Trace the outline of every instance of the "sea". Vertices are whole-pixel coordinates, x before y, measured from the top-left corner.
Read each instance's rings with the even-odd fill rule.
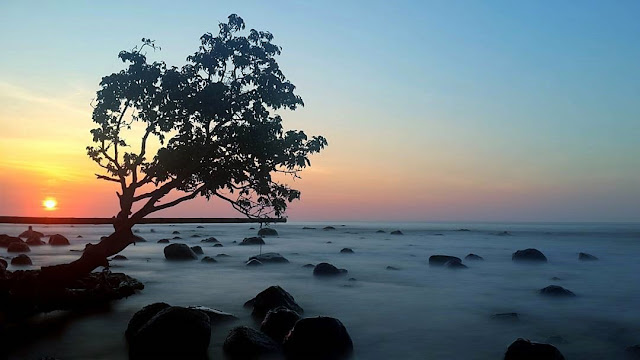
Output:
[[[141,292],[96,310],[78,313],[58,311],[33,317],[25,326],[27,334],[20,342],[3,345],[9,359],[37,359],[46,356],[62,359],[128,359],[124,332],[132,315],[146,305],[159,301],[179,306],[200,305],[232,313],[238,320],[213,326],[209,351],[210,359],[223,359],[222,345],[230,329],[237,326],[259,327],[243,304],[270,285],[279,285],[292,295],[308,317],[324,315],[338,318],[346,327],[354,343],[355,359],[502,359],[508,346],[519,337],[553,344],[569,359],[624,359],[626,348],[640,342],[640,224],[620,223],[467,223],[290,222],[271,225],[280,235],[266,238],[263,246],[238,246],[243,238],[257,235],[258,224],[191,224],[137,225],[135,231],[148,241],[131,245],[121,252],[129,260],[112,262],[112,272],[123,272],[140,280],[146,286]],[[31,268],[73,261],[87,243],[95,243],[112,232],[111,226],[75,225],[37,225],[33,228],[46,234],[62,234],[72,242],[71,246],[34,246],[29,254],[35,264]],[[205,255],[228,254],[212,264],[198,261],[174,262],[165,260],[159,239],[181,237],[170,242],[202,246]],[[428,265],[430,255],[450,255],[462,258],[471,253],[483,256],[483,261],[463,261],[469,268],[457,270]],[[546,255],[549,263],[533,265],[512,262],[513,251],[534,247]],[[313,277],[313,270],[302,265],[327,262],[348,270],[348,274],[330,279]],[[291,262],[253,267],[244,266],[247,258],[260,252],[278,252]],[[578,295],[571,298],[548,298],[537,292],[548,285],[561,285]],[[0,224],[0,232],[15,236],[27,228],[23,225]],[[512,312],[520,314],[517,320],[496,319],[491,315]],[[598,261],[579,261],[579,251],[599,257]],[[225,246],[215,247],[200,240],[214,236]],[[7,259],[12,256],[0,247],[0,256]],[[355,252],[346,255],[339,250],[349,247]],[[393,230],[400,230],[404,235],[390,235]]]

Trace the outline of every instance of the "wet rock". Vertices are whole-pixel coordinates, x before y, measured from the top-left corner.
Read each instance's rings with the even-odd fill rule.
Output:
[[[316,229],[315,227],[311,227],[305,226],[301,229],[306,230]]]
[[[531,262],[547,262],[547,259],[543,253],[536,249],[530,248],[523,250],[518,250],[512,254],[512,261]]]
[[[550,344],[536,343],[525,339],[519,338],[509,346],[505,354],[504,360],[564,360],[564,357],[557,348]]]
[[[314,267],[313,275],[316,276],[334,276],[343,274],[347,273],[347,269],[339,269],[333,265],[332,264],[323,262],[318,264]]]
[[[468,268],[466,265],[462,264],[461,260],[456,258],[457,259],[451,259],[444,263],[443,266],[443,267],[451,269],[466,269]]]
[[[77,238],[83,238],[83,236],[81,235],[77,235]]]
[[[275,309],[279,307],[283,307],[294,311],[299,314],[303,314],[303,310],[296,302],[292,295],[279,286],[271,286],[258,294],[252,299],[247,301],[244,305],[246,307],[253,307],[252,315],[258,318],[262,318],[266,315],[268,311]]]
[[[58,246],[70,245],[70,243],[68,239],[62,235],[58,234],[56,234],[49,237],[49,245]]]
[[[572,292],[571,291],[560,286],[555,285],[551,285],[539,290],[539,293],[546,296],[563,297],[575,297],[576,295]]]
[[[376,233],[385,233],[385,231],[383,230],[377,230]]]
[[[30,246],[39,246],[46,245],[46,243],[40,239],[42,238],[38,236],[31,236],[26,240],[26,244]]]
[[[129,341],[130,358],[139,359],[144,359],[156,357],[165,358],[186,358],[205,357],[209,346],[211,333],[211,326],[209,317],[201,311],[176,306],[172,306],[159,311],[136,331],[131,334]]]
[[[403,235],[402,231],[398,230],[393,230],[395,231],[391,231],[390,234],[393,235]]]
[[[248,261],[244,264],[247,266],[253,267],[257,266],[261,266],[264,264],[258,260],[254,259],[252,259]]]
[[[312,264],[308,263],[310,264],[306,264],[301,267],[305,268],[314,268],[315,266],[316,265]]]
[[[171,233],[175,235],[176,234],[180,234],[180,232],[178,231],[174,231]]]
[[[350,248],[344,248],[342,249],[341,249],[340,253],[347,254],[352,254],[355,252]]]
[[[205,227],[203,226],[199,226],[201,225],[197,226],[196,228],[201,229]]]
[[[32,226],[28,226],[28,230],[25,231],[18,235],[18,237],[24,238],[35,237],[40,238],[44,237],[44,234],[40,232],[33,230]]]
[[[139,331],[142,326],[143,326],[160,311],[170,307],[170,305],[163,302],[159,302],[148,305],[144,307],[133,315],[128,324],[128,326],[125,332],[125,338],[129,341],[133,335]]]
[[[223,350],[226,356],[231,360],[243,360],[269,358],[277,355],[281,353],[281,346],[265,334],[256,330],[243,326],[232,329],[223,344]]]
[[[202,239],[201,242],[204,243],[219,243],[219,241],[214,237],[208,237],[210,238]]]
[[[322,229],[325,230],[335,230],[335,227],[331,226],[326,226]]]
[[[284,257],[278,253],[272,252],[267,252],[269,253],[265,253],[258,255],[253,256],[249,258],[249,262],[250,261],[254,259],[259,261],[262,263],[288,263],[289,261]]]
[[[174,243],[169,245],[164,248],[164,255],[167,260],[197,260],[198,258],[191,248],[185,244]]]
[[[509,313],[500,313],[494,314],[490,317],[493,319],[500,320],[519,320],[519,314],[515,312],[511,312]]]
[[[189,248],[196,254],[202,255],[204,254],[203,249],[199,246],[193,246]]]
[[[445,255],[433,255],[429,257],[429,265],[432,266],[443,266],[450,260],[456,260],[461,263],[461,259],[457,257]]]
[[[197,310],[202,312],[209,317],[212,324],[227,321],[234,320],[238,318],[234,315],[223,311],[202,306],[189,306],[186,308],[190,309]]]
[[[206,256],[201,259],[201,262],[210,263],[216,263],[217,261],[213,258],[209,256]]]
[[[297,321],[302,317],[296,312],[284,307],[279,307],[269,311],[262,322],[260,330],[265,334],[269,336],[278,343],[282,343],[286,336],[294,326]]]
[[[349,358],[353,352],[353,343],[349,334],[344,325],[337,319],[329,317],[313,317],[299,320],[285,339],[283,346],[287,359],[296,360],[339,360]]]
[[[386,270],[400,270],[399,268],[392,266],[388,266],[387,265]]]
[[[223,247],[223,244],[219,243],[217,243],[212,246],[213,247]]]
[[[587,253],[580,252],[578,258],[583,261],[591,261],[598,260],[598,258],[597,257]]]
[[[170,243],[170,240],[168,239],[161,239],[156,242],[158,243]]]
[[[9,236],[5,234],[1,234],[3,235],[0,235],[0,247],[8,247],[10,244],[15,243],[23,243],[23,241],[18,237]]]
[[[240,244],[238,245],[263,245],[265,244],[264,240],[260,237],[251,237],[247,238],[244,238]]]
[[[128,258],[122,255],[116,255],[111,259],[114,260],[128,260]]]
[[[221,253],[216,256],[217,257],[230,257],[230,255],[223,253]]]
[[[258,236],[278,236],[278,232],[275,229],[271,228],[266,228],[266,227],[258,230]]]
[[[474,254],[470,253],[472,254],[468,254],[465,258],[465,260],[470,261],[477,261],[484,260],[481,256]]]
[[[24,254],[21,254],[11,259],[11,264],[14,265],[32,265],[32,261],[28,256]]]
[[[7,248],[7,252],[20,252],[18,253],[30,252],[30,248],[29,247],[26,243],[20,242],[12,242]]]
[[[182,239],[180,236],[176,236],[171,239],[176,240]]]
[[[192,236],[191,234],[191,238],[198,238],[202,236],[198,234],[193,234]]]

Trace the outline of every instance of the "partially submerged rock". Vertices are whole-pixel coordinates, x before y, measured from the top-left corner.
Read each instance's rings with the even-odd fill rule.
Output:
[[[68,239],[62,235],[58,234],[55,234],[49,237],[49,245],[58,246],[70,245],[70,243]]]
[[[29,247],[26,243],[20,242],[12,242],[7,248],[7,252],[17,252],[22,253],[31,251]]]
[[[349,358],[353,352],[353,342],[348,332],[343,324],[337,319],[329,317],[315,317],[302,319],[297,322],[285,339],[283,346],[287,359],[296,360],[330,360],[339,360]]]
[[[204,306],[189,306],[186,308],[197,310],[202,312],[207,315],[212,323],[216,323],[220,322],[234,320],[238,318],[235,315],[216,309],[209,308]]]
[[[33,230],[33,228],[32,226],[28,226],[28,230],[25,231],[18,235],[18,237],[25,238],[35,237],[40,238],[44,237],[44,234],[40,232]]]
[[[203,249],[199,246],[192,246],[191,249],[195,254],[202,255],[204,254]]]
[[[316,265],[312,264],[309,263],[302,266],[304,268],[315,268],[315,266]]]
[[[572,292],[571,291],[560,286],[555,285],[551,285],[539,290],[540,294],[548,296],[563,297],[575,297],[576,295]]]
[[[335,230],[335,227],[331,226],[326,226],[322,229],[325,230]]]
[[[581,252],[580,251],[578,258],[583,261],[594,261],[599,259],[595,256],[587,253]]]
[[[457,258],[453,259],[451,259],[444,263],[443,266],[443,267],[451,269],[464,269],[468,268],[466,265],[462,264],[461,260]]]
[[[323,262],[318,264],[314,267],[313,275],[316,276],[334,276],[344,274],[348,273],[346,269],[339,269],[333,265],[332,264]]]
[[[532,342],[526,339],[519,338],[509,346],[505,354],[504,360],[563,360],[565,359],[558,349],[552,345],[548,344]]]
[[[223,346],[223,350],[226,356],[231,360],[244,360],[268,358],[281,353],[281,346],[268,336],[261,332],[245,326],[241,326],[231,330],[224,342]]]
[[[116,255],[111,259],[114,260],[122,261],[124,260],[128,260],[128,258],[126,256],[122,255]]]
[[[251,267],[262,266],[263,264],[263,263],[256,259],[251,259],[246,262],[245,265]]]
[[[208,237],[210,238],[202,239],[201,242],[204,243],[219,243],[219,241],[214,237]]]
[[[279,307],[269,311],[266,315],[261,325],[260,330],[278,343],[282,343],[285,337],[290,331],[301,317],[298,313],[285,307]]]
[[[387,265],[386,270],[400,270],[399,268],[392,266],[388,266]]]
[[[201,259],[201,262],[210,263],[216,263],[217,261],[213,258],[209,256],[206,256]]]
[[[254,260],[254,259],[259,261],[264,264],[265,263],[289,263],[289,261],[284,257],[281,254],[273,252],[267,252],[269,253],[265,253],[258,255],[253,256],[249,258],[249,261]]]
[[[355,252],[350,248],[344,248],[342,249],[341,249],[340,253],[347,254],[352,254]]]
[[[258,230],[258,236],[278,236],[278,232],[275,229],[266,227]]]
[[[270,310],[282,307],[295,311],[299,314],[303,313],[303,309],[296,303],[292,295],[279,286],[271,286],[258,294],[254,298],[247,301],[244,305],[246,307],[253,307],[252,315],[259,318],[263,318]]]
[[[403,235],[403,232],[399,230],[393,230],[395,231],[391,231],[390,234],[393,235]]]
[[[529,262],[547,262],[547,259],[543,253],[536,249],[530,248],[523,250],[518,250],[512,254],[512,261]]]
[[[28,237],[26,241],[25,241],[27,245],[32,246],[40,246],[45,245],[47,244],[43,241],[42,241],[40,236],[32,236]]]
[[[31,265],[33,264],[32,261],[29,256],[28,256],[24,254],[21,254],[11,259],[11,264],[14,265],[18,265],[22,266]]]
[[[468,254],[465,258],[465,260],[470,261],[477,261],[484,260],[481,256],[471,253],[472,254]]]
[[[456,260],[461,263],[461,259],[457,257],[453,256],[443,255],[433,255],[429,257],[429,265],[434,266],[444,266],[448,261],[452,260]]]
[[[265,244],[264,240],[260,237],[250,237],[248,238],[244,238],[241,243],[238,244],[240,245],[263,245]]]
[[[493,319],[500,320],[519,320],[519,314],[515,312],[511,312],[509,313],[500,313],[494,314],[490,317]]]
[[[168,239],[161,239],[156,242],[158,243],[170,243],[170,240]]]
[[[0,234],[0,247],[8,247],[10,244],[15,243],[23,243],[23,242],[19,237],[15,237],[4,234]]]
[[[164,255],[167,260],[197,260],[198,258],[197,256],[189,246],[185,244],[174,243],[169,245],[164,248]]]

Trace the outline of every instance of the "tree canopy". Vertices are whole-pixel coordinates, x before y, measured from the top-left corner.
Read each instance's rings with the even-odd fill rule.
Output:
[[[243,19],[232,13],[226,23],[220,23],[217,35],[206,33],[200,38],[201,44],[196,52],[186,58],[186,64],[181,67],[169,67],[163,62],[148,62],[145,52],[158,49],[154,41],[143,37],[141,45],[129,51],[121,51],[118,56],[126,65],[125,69],[102,78],[94,106],[93,120],[97,125],[92,131],[94,145],[87,147],[88,155],[103,169],[97,178],[120,183],[119,197],[121,210],[116,218],[126,227],[147,215],[201,195],[208,198],[217,197],[229,202],[235,209],[249,217],[281,216],[290,202],[300,197],[299,191],[274,179],[274,174],[282,173],[297,177],[301,170],[310,165],[309,155],[318,152],[328,144],[323,136],[309,137],[302,131],[284,129],[278,110],[294,110],[303,105],[302,98],[295,93],[295,87],[285,76],[275,59],[281,52],[281,48],[273,43],[272,33],[251,29],[246,33]],[[139,146],[133,149],[131,139],[125,139],[124,131],[142,123],[144,130]],[[149,137],[156,137],[162,146],[151,157],[147,152]],[[162,199],[175,189],[182,195],[164,203]],[[133,213],[133,205],[140,204]]]

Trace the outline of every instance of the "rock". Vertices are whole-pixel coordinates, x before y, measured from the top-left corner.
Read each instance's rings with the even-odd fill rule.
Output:
[[[44,237],[44,234],[40,232],[36,231],[33,230],[32,226],[28,226],[28,230],[25,231],[18,235],[18,237],[25,238],[35,237],[40,238]]]
[[[47,244],[43,241],[42,241],[40,236],[31,236],[26,240],[26,244],[32,246],[40,246],[45,245]]]
[[[24,254],[21,254],[11,259],[11,264],[14,265],[32,265],[32,261],[31,260],[28,256]]]
[[[316,265],[312,264],[308,263],[310,264],[306,264],[301,267],[305,268],[314,268],[315,266]]]
[[[387,265],[386,270],[400,270],[399,268],[392,266],[388,266]]]
[[[0,259],[0,268],[2,268],[6,269],[8,265],[8,262],[5,260],[1,258]]]
[[[240,244],[238,245],[263,245],[265,244],[264,240],[260,237],[251,237],[247,238],[244,238]]]
[[[579,260],[586,261],[591,261],[598,260],[598,258],[590,254],[581,252],[579,254]]]
[[[125,332],[125,338],[129,341],[135,333],[136,333],[152,318],[158,313],[162,310],[170,307],[170,305],[163,302],[159,302],[148,305],[144,307],[133,315],[128,324],[128,326]]]
[[[178,231],[173,231],[172,234],[177,235],[175,234],[180,234],[180,232]]]
[[[230,255],[223,253],[219,253],[221,254],[216,255],[216,257],[230,257]]]
[[[519,320],[519,314],[514,312],[509,312],[511,313],[500,313],[494,314],[490,317],[493,319],[502,320]]]
[[[352,254],[355,252],[350,248],[344,248],[342,249],[341,249],[340,253],[345,253]]]
[[[525,339],[519,338],[510,345],[505,353],[504,360],[564,360],[564,357],[557,348],[550,344],[536,343]]]
[[[326,226],[322,229],[325,230],[335,230],[335,227],[331,226]]]
[[[271,228],[266,228],[266,227],[258,230],[258,235],[261,236],[278,236],[278,232],[275,229]]]
[[[111,259],[114,260],[128,260],[128,258],[122,255],[116,255]]]
[[[200,225],[195,228],[201,229],[205,227]]]
[[[305,226],[301,229],[306,230],[316,229],[315,227],[311,227]]]
[[[14,242],[8,245],[7,252],[19,252],[21,253],[26,252],[30,252],[30,248],[29,247],[26,243],[20,242]]]
[[[49,245],[58,246],[70,245],[70,243],[68,239],[62,235],[58,234],[56,234],[49,237]]]
[[[199,246],[193,246],[189,248],[196,254],[202,255],[204,254],[203,249]]]
[[[470,253],[472,254],[468,254],[465,258],[465,260],[470,261],[475,261],[484,260],[481,256],[474,254]]]
[[[458,229],[457,231],[464,232],[468,232],[471,230],[464,228],[460,228],[462,229]]]
[[[456,260],[461,263],[461,259],[457,257],[444,255],[433,255],[429,257],[429,265],[432,266],[443,266],[450,260]]]
[[[201,242],[204,243],[219,243],[219,241],[214,237],[208,237],[210,238],[202,239]]]
[[[376,233],[385,233],[385,231],[383,230],[377,230]]]
[[[164,255],[167,260],[197,260],[198,258],[191,248],[185,244],[174,243],[169,245],[164,248]]]
[[[260,359],[267,358],[281,353],[281,346],[268,336],[256,330],[243,326],[232,329],[223,344],[223,351],[230,360],[237,360]]]
[[[521,250],[516,251],[512,256],[512,261],[536,262],[547,262],[547,259],[543,253],[536,249],[530,248],[529,249]]]
[[[250,227],[249,230],[255,230],[255,227]]]
[[[217,243],[212,246],[214,247],[223,247],[223,244],[219,243]]]
[[[130,336],[129,341],[130,358],[141,359],[158,357],[163,358],[205,358],[210,341],[211,331],[210,319],[204,312],[177,306],[172,306],[159,311]]]
[[[332,243],[332,241],[328,241],[325,243],[330,244]]]
[[[347,269],[339,269],[334,266],[334,265],[327,263],[318,263],[314,268],[313,275],[316,276],[334,276],[343,274],[347,273]]]
[[[134,237],[134,243],[141,242],[146,242],[146,238],[145,240],[143,237],[136,235],[132,236]]]
[[[150,231],[151,233],[155,233],[155,229],[151,228]]]
[[[244,264],[247,266],[253,267],[257,266],[261,266],[264,264],[258,260],[254,259],[252,259],[248,261]]]
[[[191,238],[198,238],[202,236],[198,234],[193,234],[192,236],[191,234]]]
[[[134,228],[133,233],[139,233],[139,229],[135,229]]]
[[[443,265],[445,268],[454,269],[464,269],[468,268],[466,265],[462,264],[461,260],[456,258],[457,259],[451,259],[444,263]]]
[[[391,231],[390,234],[393,235],[403,235],[403,233],[399,230],[393,230],[395,231]]]
[[[158,243],[170,243],[170,240],[168,239],[161,239],[156,242]]]
[[[357,279],[352,277],[353,278],[349,278],[348,281],[357,281]]]
[[[81,235],[77,235],[77,238],[83,238],[83,236]]]
[[[201,259],[201,262],[210,263],[216,263],[217,261],[213,258],[209,256],[206,256]]]
[[[299,320],[285,339],[283,346],[287,359],[296,360],[337,360],[349,358],[353,352],[353,343],[344,325],[337,319],[329,317],[313,317]]]
[[[0,247],[8,247],[10,244],[15,243],[23,243],[23,241],[18,237],[9,236],[5,234],[1,234],[3,235],[0,235]]]
[[[171,239],[175,240],[178,240],[183,239],[179,236],[176,236]]]
[[[201,311],[209,317],[211,323],[217,323],[225,321],[234,320],[238,318],[234,315],[223,311],[202,306],[189,306],[186,308]]]
[[[284,257],[278,253],[272,252],[267,252],[269,253],[265,253],[258,255],[253,256],[249,258],[249,262],[250,261],[254,259],[259,261],[262,263],[288,263],[289,261]]]
[[[262,322],[260,330],[265,334],[269,336],[278,343],[282,343],[286,336],[294,326],[297,321],[302,317],[296,312],[284,307],[279,307],[269,311]]]
[[[263,318],[270,310],[282,307],[295,311],[299,314],[303,314],[303,310],[296,302],[292,295],[279,286],[271,286],[258,294],[252,299],[247,301],[244,306],[253,308],[252,313],[253,316],[259,318]]]
[[[540,294],[548,296],[563,297],[575,297],[576,295],[572,292],[571,291],[560,286],[555,285],[551,285],[539,290]]]

